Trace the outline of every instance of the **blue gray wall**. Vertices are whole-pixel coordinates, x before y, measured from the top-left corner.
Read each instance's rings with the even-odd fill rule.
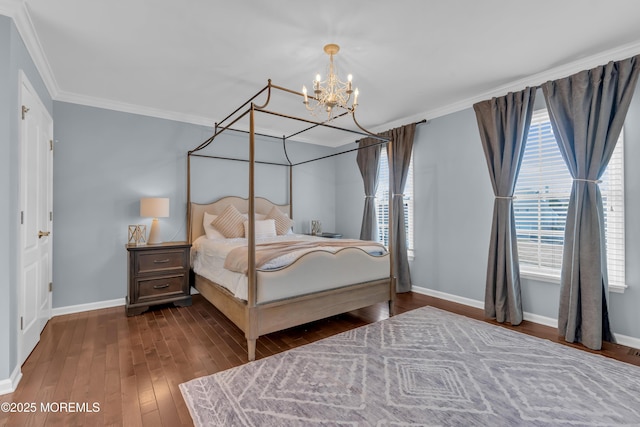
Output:
[[[473,109],[469,109],[434,119],[427,124],[418,126],[414,144],[415,242],[415,258],[412,264],[413,285],[448,294],[454,297],[484,302],[485,277],[493,204],[493,195]],[[633,166],[640,157],[640,87],[636,91],[625,125],[625,164],[626,254],[626,280],[629,287],[623,294],[610,292],[610,314],[614,332],[620,334],[640,339],[640,264],[640,223],[636,220],[640,215],[640,169]],[[353,155],[339,160],[336,181],[342,185],[337,194],[337,228],[347,235],[358,235],[363,206],[364,193]],[[522,278],[523,309],[530,314],[557,319],[560,284]],[[537,105],[545,105],[540,92]]]
[[[18,187],[19,183],[19,138],[20,126],[19,73],[21,69],[35,89],[48,111],[52,113],[52,101],[40,76],[12,20],[4,16],[0,16],[0,173],[2,177],[0,181],[0,214],[0,284],[0,294],[6,297],[0,298],[0,344],[0,380],[8,378],[17,365],[17,282],[19,211]]]
[[[8,17],[0,16],[0,170],[0,197],[3,201],[11,199],[12,178],[10,174],[11,164],[10,154],[11,150],[10,129],[11,109],[14,104],[10,102],[11,84],[9,76],[10,39],[11,21]],[[15,283],[15,265],[10,262],[10,254],[15,251],[11,244],[11,236],[15,226],[12,221],[13,215],[13,210],[10,203],[1,203],[0,208],[0,267],[0,293],[5,296],[16,292],[10,284]],[[11,298],[0,298],[0,343],[10,343],[0,346],[0,379],[8,379],[15,361],[11,363],[12,357],[15,347],[11,343],[15,343],[15,313],[11,313]],[[14,270],[13,277],[11,271]]]
[[[213,133],[210,128],[166,120],[61,102],[54,102],[54,131],[56,143],[54,154],[54,282],[53,307],[57,308],[124,298],[127,291],[126,252],[127,230],[128,224],[150,224],[150,219],[139,217],[139,198],[144,197],[168,197],[170,201],[170,218],[159,218],[162,241],[186,240],[186,189],[187,151],[196,147]],[[323,161],[294,168],[294,216],[296,231],[306,231],[309,220],[317,217],[333,227],[335,194],[334,161]],[[248,167],[246,163],[212,159],[192,158],[192,201],[201,203],[209,202],[223,196],[232,195],[248,197]],[[256,194],[280,203],[287,203],[289,175],[286,167],[259,164],[256,168]],[[221,135],[203,154],[231,157],[248,158],[248,137],[244,134],[231,133]],[[257,139],[256,159],[285,164],[281,139]],[[331,153],[332,149],[313,145],[289,142],[287,146],[292,163]]]

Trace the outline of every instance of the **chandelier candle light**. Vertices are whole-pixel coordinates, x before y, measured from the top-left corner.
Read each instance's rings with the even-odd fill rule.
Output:
[[[321,82],[321,75],[317,74],[313,83],[314,95],[312,98],[316,100],[315,104],[310,107],[307,89],[304,85],[302,89],[304,97],[304,103],[307,109],[313,113],[320,108],[326,111],[330,119],[336,106],[342,108],[353,114],[358,104],[358,97],[359,93],[358,89],[352,90],[352,75],[349,74],[346,82],[341,81],[335,73],[334,59],[334,55],[337,54],[340,48],[337,44],[328,44],[324,46],[324,50],[330,57],[327,79]],[[349,106],[352,94],[354,95],[352,104]]]

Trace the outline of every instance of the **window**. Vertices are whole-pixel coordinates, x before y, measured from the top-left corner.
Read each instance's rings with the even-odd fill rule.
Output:
[[[547,110],[534,111],[523,159],[516,186],[514,204],[519,257],[521,270],[525,274],[542,277],[559,278],[562,260],[565,224],[569,199],[573,182],[556,142]],[[604,206],[608,272],[610,289],[620,291],[625,288],[624,262],[624,238],[623,135],[621,135],[600,185]]]
[[[378,241],[382,242],[385,246],[388,246],[388,230],[389,219],[388,214],[389,192],[389,169],[386,149],[382,148],[381,152],[378,187],[376,194],[376,207],[378,234]],[[408,254],[412,258],[414,254],[413,234],[413,206],[414,202],[413,191],[413,157],[411,158],[407,180],[405,186],[403,200],[405,219],[405,230],[407,238]]]

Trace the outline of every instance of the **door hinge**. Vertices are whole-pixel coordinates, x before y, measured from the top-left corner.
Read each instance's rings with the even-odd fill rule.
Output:
[[[23,330],[23,318],[21,315],[20,322],[20,329]]]
[[[26,114],[30,109],[23,105],[21,110],[22,116],[22,120],[25,120],[25,116]]]
[[[49,216],[50,221],[54,220],[53,219],[53,215],[52,211],[50,211]]]
[[[50,141],[49,139],[50,151],[53,151],[53,146],[54,144],[52,138]]]
[[[52,284],[53,286],[52,282],[49,282],[49,292],[52,292]]]
[[[20,217],[21,221],[21,225],[25,224],[24,223],[24,211],[21,211],[20,215],[21,219]]]

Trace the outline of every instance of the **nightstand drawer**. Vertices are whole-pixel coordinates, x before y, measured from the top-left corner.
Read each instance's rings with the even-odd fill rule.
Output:
[[[186,268],[185,263],[185,251],[181,250],[176,251],[160,251],[147,252],[138,254],[135,274],[142,274],[156,272],[165,272],[175,270],[183,270]]]
[[[141,302],[147,299],[153,299],[161,297],[169,297],[173,295],[185,294],[185,275],[178,275],[176,276],[170,276],[148,279],[138,279],[137,282],[138,296],[137,301]]]

